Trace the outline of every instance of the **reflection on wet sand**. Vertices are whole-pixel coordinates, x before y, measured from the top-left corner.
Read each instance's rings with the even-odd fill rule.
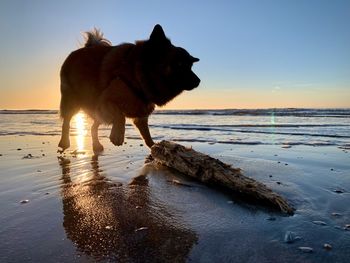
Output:
[[[94,155],[91,160],[92,175],[86,182],[75,183],[73,179],[76,175],[72,174],[70,160],[61,158],[60,163],[62,170],[62,183],[61,190],[64,216],[63,225],[67,236],[76,246],[79,252],[91,256],[95,260],[109,260],[117,262],[184,262],[197,240],[196,234],[185,226],[179,219],[174,218],[164,205],[161,207],[151,199],[151,191],[146,177],[140,177],[127,186],[112,182],[105,177],[99,166],[98,157]]]

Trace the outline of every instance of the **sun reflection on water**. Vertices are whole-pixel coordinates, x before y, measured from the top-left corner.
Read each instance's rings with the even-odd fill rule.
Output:
[[[79,113],[75,115],[75,122],[76,134],[76,138],[77,150],[80,151],[84,150],[85,140],[86,134],[87,136],[86,121],[86,116],[83,112],[79,112]]]

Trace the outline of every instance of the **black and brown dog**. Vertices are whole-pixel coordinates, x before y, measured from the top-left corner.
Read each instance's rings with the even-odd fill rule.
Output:
[[[94,121],[91,130],[94,152],[101,152],[103,148],[98,139],[98,128],[101,123],[112,124],[110,139],[114,145],[122,145],[124,138],[126,117],[132,118],[135,125],[139,130],[147,146],[151,147],[154,143],[151,137],[148,126],[148,118],[156,106],[163,106],[185,90],[191,90],[199,85],[200,80],[191,70],[193,63],[200,60],[192,56],[183,48],[174,46],[165,35],[161,26],[156,24],[148,40],[138,41],[134,44],[127,43],[116,46],[112,46],[108,40],[104,39],[102,33],[96,29],[87,33],[87,39],[84,47],[71,53],[65,61],[61,69],[61,95],[60,114],[63,119],[62,134],[59,146],[63,151],[70,146],[69,136],[70,120],[79,110],[84,110]]]

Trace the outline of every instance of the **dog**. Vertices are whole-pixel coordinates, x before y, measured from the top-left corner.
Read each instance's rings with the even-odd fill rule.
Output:
[[[192,70],[192,64],[200,60],[192,56],[183,48],[174,46],[166,36],[161,26],[156,24],[148,40],[139,41],[112,46],[111,42],[103,37],[102,33],[97,29],[87,32],[85,46],[73,52],[65,59],[60,72],[61,90],[60,114],[63,121],[61,139],[58,146],[62,152],[70,146],[69,136],[70,120],[81,109],[93,119],[91,130],[93,152],[103,152],[103,147],[98,138],[98,128],[100,124],[113,124],[109,138],[113,144],[119,146],[123,144],[124,140],[126,118],[131,118],[138,129],[147,146],[151,147],[154,143],[149,132],[148,117],[154,110],[156,105],[163,106],[185,90],[189,91],[199,86],[200,80]]]

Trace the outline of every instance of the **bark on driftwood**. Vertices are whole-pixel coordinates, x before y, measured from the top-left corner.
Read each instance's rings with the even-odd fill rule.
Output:
[[[175,169],[210,186],[214,186],[230,190],[234,193],[247,197],[256,203],[266,205],[277,209],[286,214],[293,214],[294,210],[286,201],[286,200],[268,188],[263,184],[243,175],[240,170],[202,153],[196,151],[191,148],[187,148],[181,145],[167,141],[162,141],[152,146],[151,153],[155,163],[167,166]]]

